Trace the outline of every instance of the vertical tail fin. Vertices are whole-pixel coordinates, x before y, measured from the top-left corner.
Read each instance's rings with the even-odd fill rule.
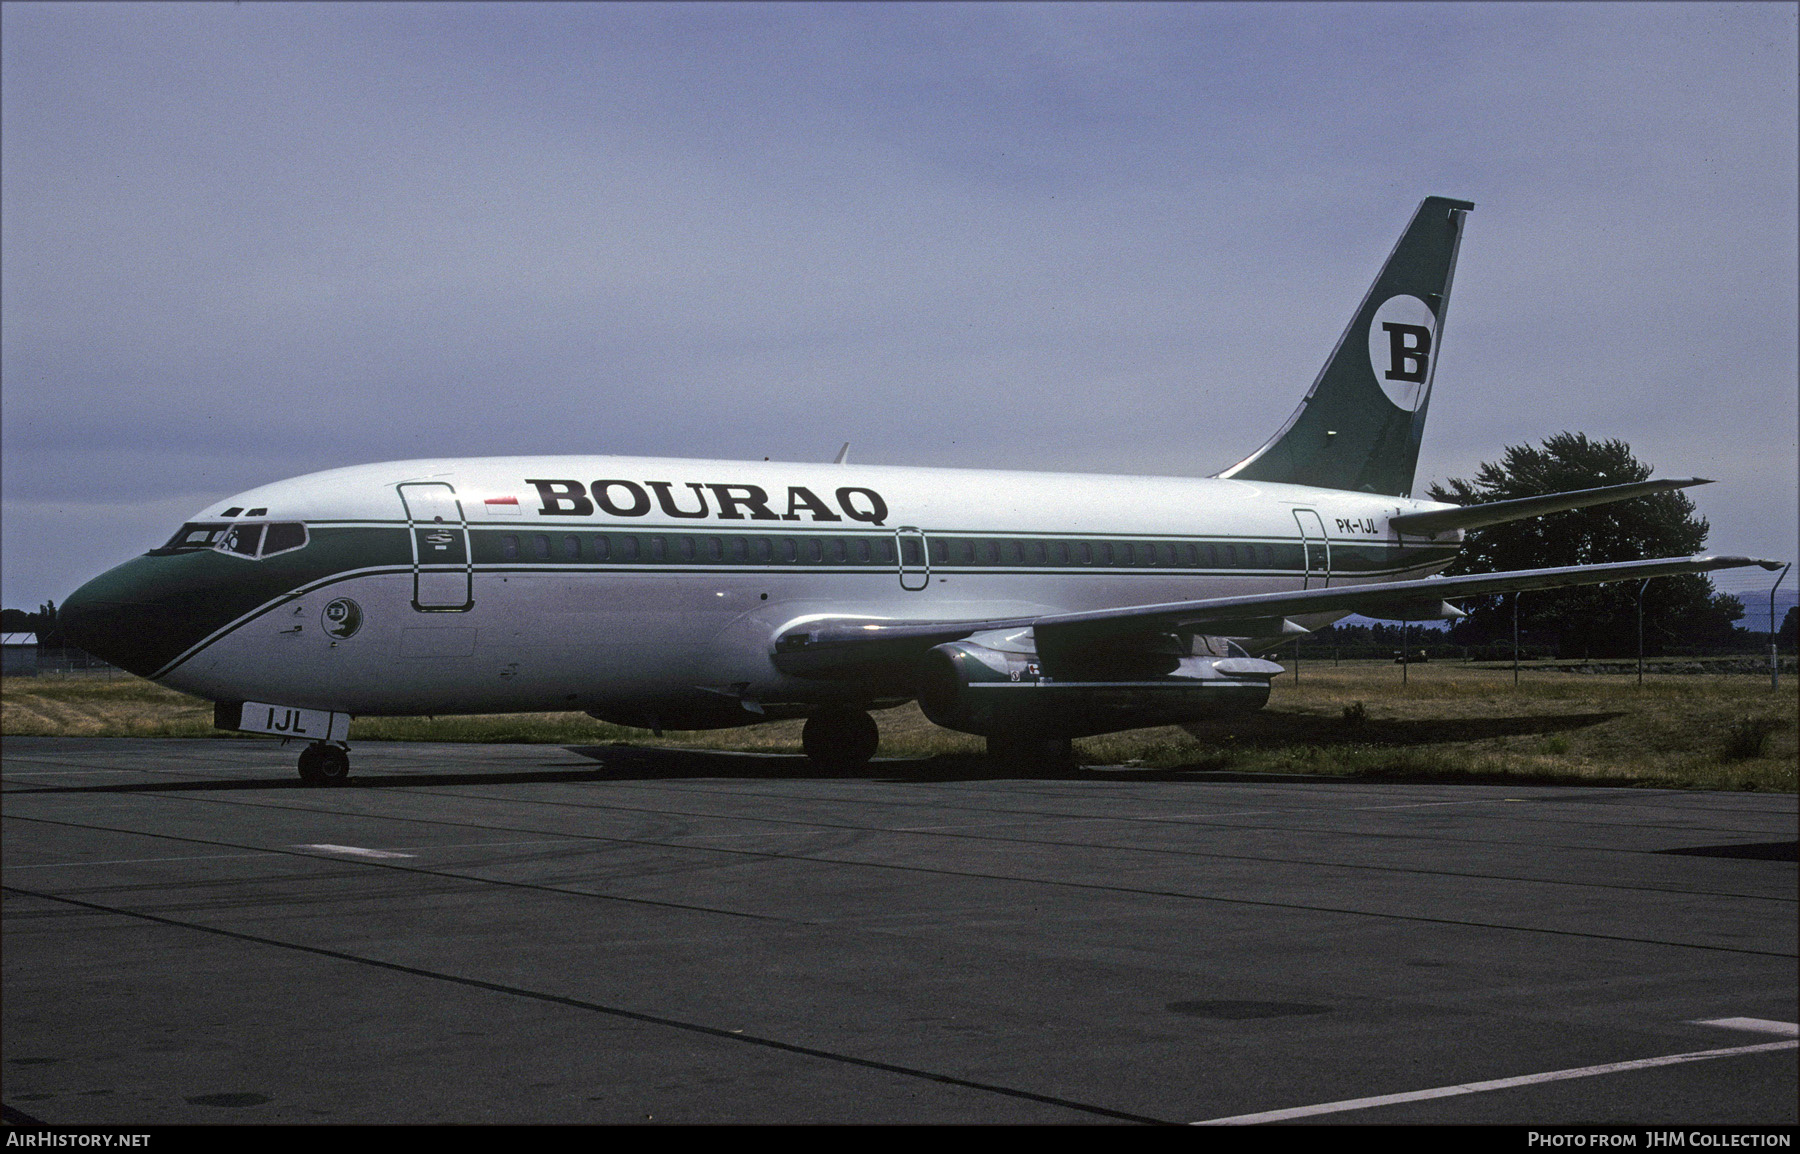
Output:
[[[1285,426],[1255,453],[1217,476],[1406,496],[1410,495],[1464,219],[1473,203],[1430,196],[1423,201],[1307,395]]]

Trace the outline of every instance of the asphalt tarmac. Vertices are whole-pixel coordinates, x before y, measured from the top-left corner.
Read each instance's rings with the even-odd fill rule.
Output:
[[[1330,1124],[1468,1123],[1794,1126],[1797,1120],[1795,796],[1552,786],[1426,784],[1095,768],[1039,777],[1003,774],[980,759],[878,760],[857,777],[819,777],[802,758],[603,747],[360,743],[346,787],[303,787],[293,769],[297,749],[257,740],[4,739],[1,1035],[5,1107],[43,1123],[1189,1123],[1235,1119]]]

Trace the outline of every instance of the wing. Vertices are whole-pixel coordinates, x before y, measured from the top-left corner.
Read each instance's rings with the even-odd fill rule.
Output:
[[[1291,618],[1317,613],[1346,612],[1413,620],[1441,618],[1444,604],[1451,599],[1548,588],[1690,574],[1753,565],[1776,570],[1782,563],[1746,557],[1694,556],[1280,592],[1126,607],[1075,613],[960,621],[822,620],[778,637],[772,659],[780,671],[805,678],[866,679],[897,686],[931,647],[985,632],[1030,629],[1045,672],[1053,677],[1087,655],[1113,647],[1152,642],[1167,634],[1206,634],[1232,637],[1265,638],[1307,632]]]

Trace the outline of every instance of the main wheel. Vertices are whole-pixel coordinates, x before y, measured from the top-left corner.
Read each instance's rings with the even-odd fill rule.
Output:
[[[867,712],[847,707],[830,707],[813,714],[804,725],[802,736],[803,748],[808,758],[824,768],[839,769],[853,768],[867,763],[875,754],[879,745],[879,728]]]
[[[349,772],[348,752],[341,747],[322,744],[312,744],[301,752],[298,763],[299,775],[306,784],[317,786],[334,786],[343,783]]]
[[[1071,739],[1010,736],[993,736],[986,739],[989,757],[1009,769],[1019,771],[1060,771],[1072,769],[1076,766]]]

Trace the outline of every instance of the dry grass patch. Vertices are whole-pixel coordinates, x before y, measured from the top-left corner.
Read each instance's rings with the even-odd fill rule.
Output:
[[[222,735],[213,726],[213,704],[130,675],[118,674],[111,678],[93,675],[0,679],[0,732],[10,736],[58,736],[201,737]]]
[[[1383,778],[1568,782],[1795,792],[1799,759],[1796,678],[1772,693],[1766,677],[1745,675],[1651,675],[1639,686],[1634,675],[1526,671],[1515,688],[1509,669],[1444,663],[1402,668],[1380,661],[1329,666],[1308,661],[1297,684],[1291,675],[1279,678],[1269,706],[1259,713],[1200,726],[1195,737],[1177,728],[1142,730],[1079,741],[1076,750],[1085,764],[1128,765],[1143,772],[1208,771],[1336,774]],[[0,683],[0,731],[10,734],[93,736],[229,736],[211,727],[211,704],[138,679],[122,677],[12,678]],[[350,739],[635,745],[799,754],[801,722],[782,722],[740,729],[655,735],[592,720],[579,712],[458,717],[358,718]],[[978,755],[983,740],[933,727],[913,705],[878,713],[884,758]]]

